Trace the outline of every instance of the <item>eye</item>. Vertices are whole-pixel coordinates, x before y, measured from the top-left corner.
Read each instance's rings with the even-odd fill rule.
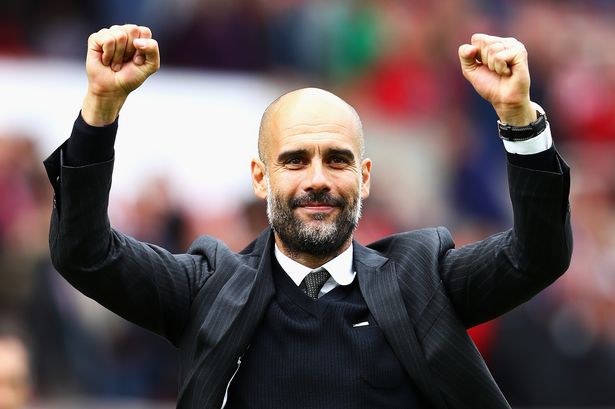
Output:
[[[341,168],[345,167],[349,165],[349,161],[346,157],[338,155],[333,155],[335,156],[330,157],[328,161],[330,165],[331,166],[335,168]]]
[[[287,168],[294,169],[298,169],[304,166],[305,164],[305,160],[301,157],[292,157],[290,158],[284,162],[284,164]]]

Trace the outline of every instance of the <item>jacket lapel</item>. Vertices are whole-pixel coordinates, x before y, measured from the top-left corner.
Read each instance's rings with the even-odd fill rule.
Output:
[[[252,257],[257,257],[258,263],[256,267],[256,277],[249,291],[248,299],[244,308],[245,318],[252,323],[249,328],[246,334],[248,339],[251,338],[253,333],[264,314],[269,303],[275,292],[272,273],[272,262],[271,258],[273,243],[273,234],[270,229],[266,229],[263,233],[261,233],[255,242],[254,249],[251,253]]]
[[[270,248],[272,240],[271,235],[265,230],[250,246],[251,251],[246,252],[244,260],[234,257],[218,257],[215,274],[209,279],[208,284],[201,297],[207,303],[209,299],[210,306],[202,309],[209,312],[200,320],[202,339],[199,341],[205,345],[217,345],[231,333],[234,338],[239,335],[241,339],[247,341],[252,334],[274,292],[271,268]]]
[[[430,401],[438,408],[443,409],[447,407],[439,391],[435,386],[425,362],[424,354],[420,346],[403,300],[397,279],[394,264],[374,251],[354,242],[354,262],[361,291],[371,313],[384,333],[391,347],[414,382]]]

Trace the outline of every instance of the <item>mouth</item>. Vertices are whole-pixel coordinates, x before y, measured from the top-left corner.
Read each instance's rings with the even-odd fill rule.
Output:
[[[337,211],[341,211],[345,204],[341,198],[337,198],[327,192],[311,192],[303,196],[295,198],[289,203],[290,207],[296,211],[311,219],[322,220],[329,217]]]
[[[308,203],[303,205],[301,205],[297,207],[305,210],[305,211],[313,213],[327,213],[332,211],[338,207],[329,204],[323,203]]]

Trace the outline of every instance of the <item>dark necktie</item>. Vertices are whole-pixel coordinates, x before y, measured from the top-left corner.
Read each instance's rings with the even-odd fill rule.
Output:
[[[320,267],[314,270],[313,270],[305,277],[303,281],[305,284],[306,290],[306,294],[311,298],[315,300],[318,298],[318,295],[325,282],[331,277],[329,273],[324,267]]]

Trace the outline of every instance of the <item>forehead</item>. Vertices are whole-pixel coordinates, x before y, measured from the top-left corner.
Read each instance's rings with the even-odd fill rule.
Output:
[[[359,153],[361,148],[361,131],[355,115],[347,106],[335,102],[327,101],[316,103],[311,101],[304,103],[295,103],[281,107],[272,118],[270,132],[270,146],[274,154],[280,150],[337,147],[349,149]]]
[[[279,158],[279,155],[292,151],[301,151],[313,155],[318,153],[323,155],[332,150],[343,150],[352,151],[358,159],[361,155],[361,148],[358,138],[355,133],[348,129],[343,127],[330,125],[302,125],[289,128],[284,128],[272,133],[269,149],[269,155],[273,158]]]
[[[276,150],[281,150],[297,148],[309,149],[339,147],[354,150],[359,148],[358,138],[353,130],[339,125],[331,124],[310,125],[302,124],[294,126],[280,129],[274,133],[272,147]]]

